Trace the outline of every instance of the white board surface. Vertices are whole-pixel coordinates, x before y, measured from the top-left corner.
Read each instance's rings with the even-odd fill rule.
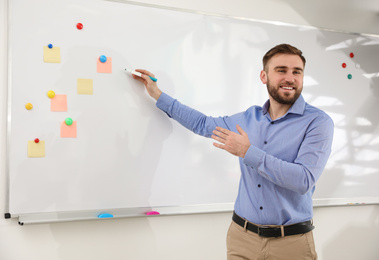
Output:
[[[195,135],[183,128],[160,111],[141,85],[124,72],[125,68],[145,68],[155,73],[161,89],[186,104],[212,116],[230,115],[244,110],[253,105],[263,105],[267,98],[266,90],[259,80],[262,55],[274,45],[285,42],[301,48],[307,60],[303,95],[307,102],[324,110],[333,118],[335,125],[335,139],[331,156],[323,175],[317,185],[314,197],[315,206],[350,203],[379,203],[379,144],[378,109],[379,37],[351,34],[303,27],[223,17],[130,4],[95,0],[68,1],[48,0],[35,1],[11,0],[10,4],[9,43],[9,102],[8,146],[9,212],[14,216],[33,215],[33,221],[38,221],[40,216],[64,213],[75,219],[84,215],[96,217],[100,212],[121,212],[125,215],[143,215],[146,211],[155,209],[171,214],[231,210],[237,193],[239,178],[238,159],[212,146],[212,141]],[[51,112],[48,90],[67,95],[68,112]],[[27,158],[27,143],[36,138],[45,141],[45,158]],[[60,138],[60,125],[68,116],[77,122],[77,138]],[[47,63],[43,61],[43,46],[50,44],[60,48],[61,63]],[[112,58],[112,73],[98,73],[95,67],[100,54]],[[77,95],[77,79],[93,79],[93,95]],[[33,110],[25,110],[25,103],[33,103]],[[82,30],[75,28],[79,21],[84,26]]]

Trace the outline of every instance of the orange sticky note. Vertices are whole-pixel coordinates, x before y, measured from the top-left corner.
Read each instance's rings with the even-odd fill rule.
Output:
[[[28,157],[35,157],[33,158],[40,157],[45,157],[45,141],[40,141],[37,143],[34,141],[28,141]]]
[[[106,62],[102,63],[98,58],[97,60],[97,72],[100,73],[112,73],[112,59],[111,57],[107,57],[107,58]]]
[[[77,122],[75,121],[69,126],[63,121],[61,124],[61,137],[66,138],[76,138],[77,136]]]
[[[51,98],[51,111],[58,112],[63,112],[67,111],[67,95],[55,95],[54,98]]]

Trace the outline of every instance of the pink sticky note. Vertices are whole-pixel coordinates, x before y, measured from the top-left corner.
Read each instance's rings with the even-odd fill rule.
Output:
[[[112,73],[112,59],[111,57],[107,57],[107,58],[106,62],[102,63],[98,58],[97,60],[97,72],[100,73]]]
[[[56,95],[52,98],[51,99],[51,111],[58,112],[63,112],[67,111],[67,95]]]
[[[159,215],[160,213],[156,211],[149,211],[151,212],[147,212],[146,215]]]
[[[76,138],[77,136],[77,122],[75,121],[69,126],[63,121],[61,124],[61,137],[66,138]]]

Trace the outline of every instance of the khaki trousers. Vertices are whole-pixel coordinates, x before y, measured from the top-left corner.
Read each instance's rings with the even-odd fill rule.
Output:
[[[317,256],[312,231],[304,234],[273,238],[269,238],[261,237],[255,233],[245,229],[232,221],[227,236],[227,259],[230,260],[306,260],[317,260]]]

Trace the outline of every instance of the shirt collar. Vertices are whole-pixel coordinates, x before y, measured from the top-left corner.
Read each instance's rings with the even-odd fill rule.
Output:
[[[300,95],[293,105],[292,105],[288,111],[284,116],[285,116],[290,113],[295,114],[303,115],[304,114],[305,106],[305,101],[302,95]],[[263,114],[266,115],[268,112],[270,102],[268,99],[263,106],[262,109]]]

